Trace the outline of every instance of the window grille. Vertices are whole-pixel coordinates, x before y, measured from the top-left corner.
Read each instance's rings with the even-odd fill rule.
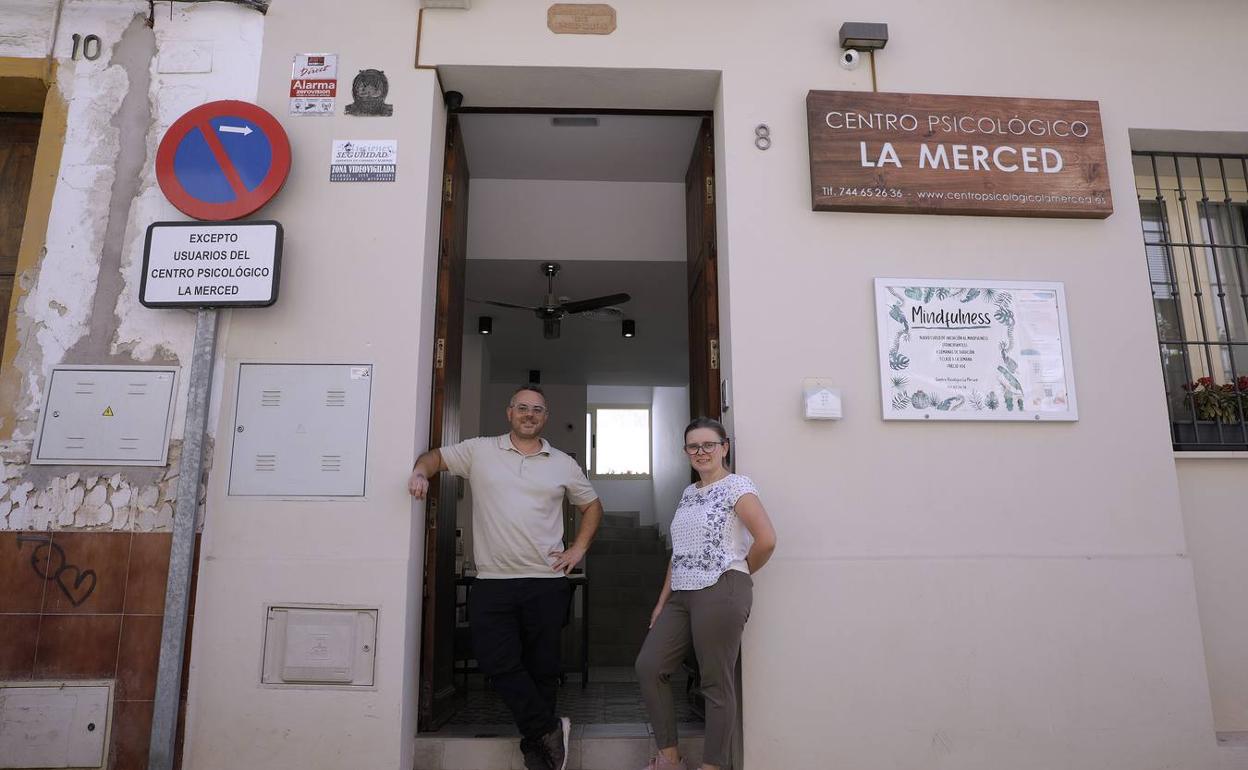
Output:
[[[1144,248],[1149,273],[1174,449],[1179,450],[1248,450],[1248,189],[1248,156],[1182,153],[1134,152],[1134,164],[1143,230]]]

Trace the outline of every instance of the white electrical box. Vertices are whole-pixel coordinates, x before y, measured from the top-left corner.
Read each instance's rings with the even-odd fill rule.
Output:
[[[57,365],[49,375],[31,464],[48,464],[148,466],[165,466],[172,425],[178,367]]]
[[[364,608],[273,606],[268,609],[262,675],[262,685],[318,685],[369,686],[373,685],[377,621],[377,609]]]
[[[372,374],[372,365],[304,364],[240,364],[230,469],[229,495],[298,496],[364,496]]]
[[[842,394],[840,389],[832,386],[829,381],[816,378],[807,378],[803,383],[803,413],[806,420],[838,420],[842,418]]]
[[[79,682],[13,682],[0,684],[0,768],[104,768],[106,761],[105,748],[108,744],[111,687],[108,682]]]

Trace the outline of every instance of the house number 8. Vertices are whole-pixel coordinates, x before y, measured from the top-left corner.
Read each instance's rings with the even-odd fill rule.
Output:
[[[96,34],[90,34],[84,37],[78,34],[72,34],[73,48],[71,56],[71,60],[78,60],[80,52],[82,57],[90,61],[95,61],[100,57],[102,45],[101,40]]]
[[[759,124],[755,129],[755,145],[757,149],[765,151],[770,148],[771,144],[770,131],[769,126],[765,124]]]

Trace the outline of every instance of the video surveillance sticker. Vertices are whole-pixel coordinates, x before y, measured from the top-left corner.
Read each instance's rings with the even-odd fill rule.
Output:
[[[397,154],[397,140],[334,140],[331,162],[330,182],[396,182]]]

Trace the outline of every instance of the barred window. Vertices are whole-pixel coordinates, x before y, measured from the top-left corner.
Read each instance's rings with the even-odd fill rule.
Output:
[[[1248,450],[1248,189],[1248,156],[1136,152],[1134,159],[1144,241],[1174,446],[1178,450]]]

